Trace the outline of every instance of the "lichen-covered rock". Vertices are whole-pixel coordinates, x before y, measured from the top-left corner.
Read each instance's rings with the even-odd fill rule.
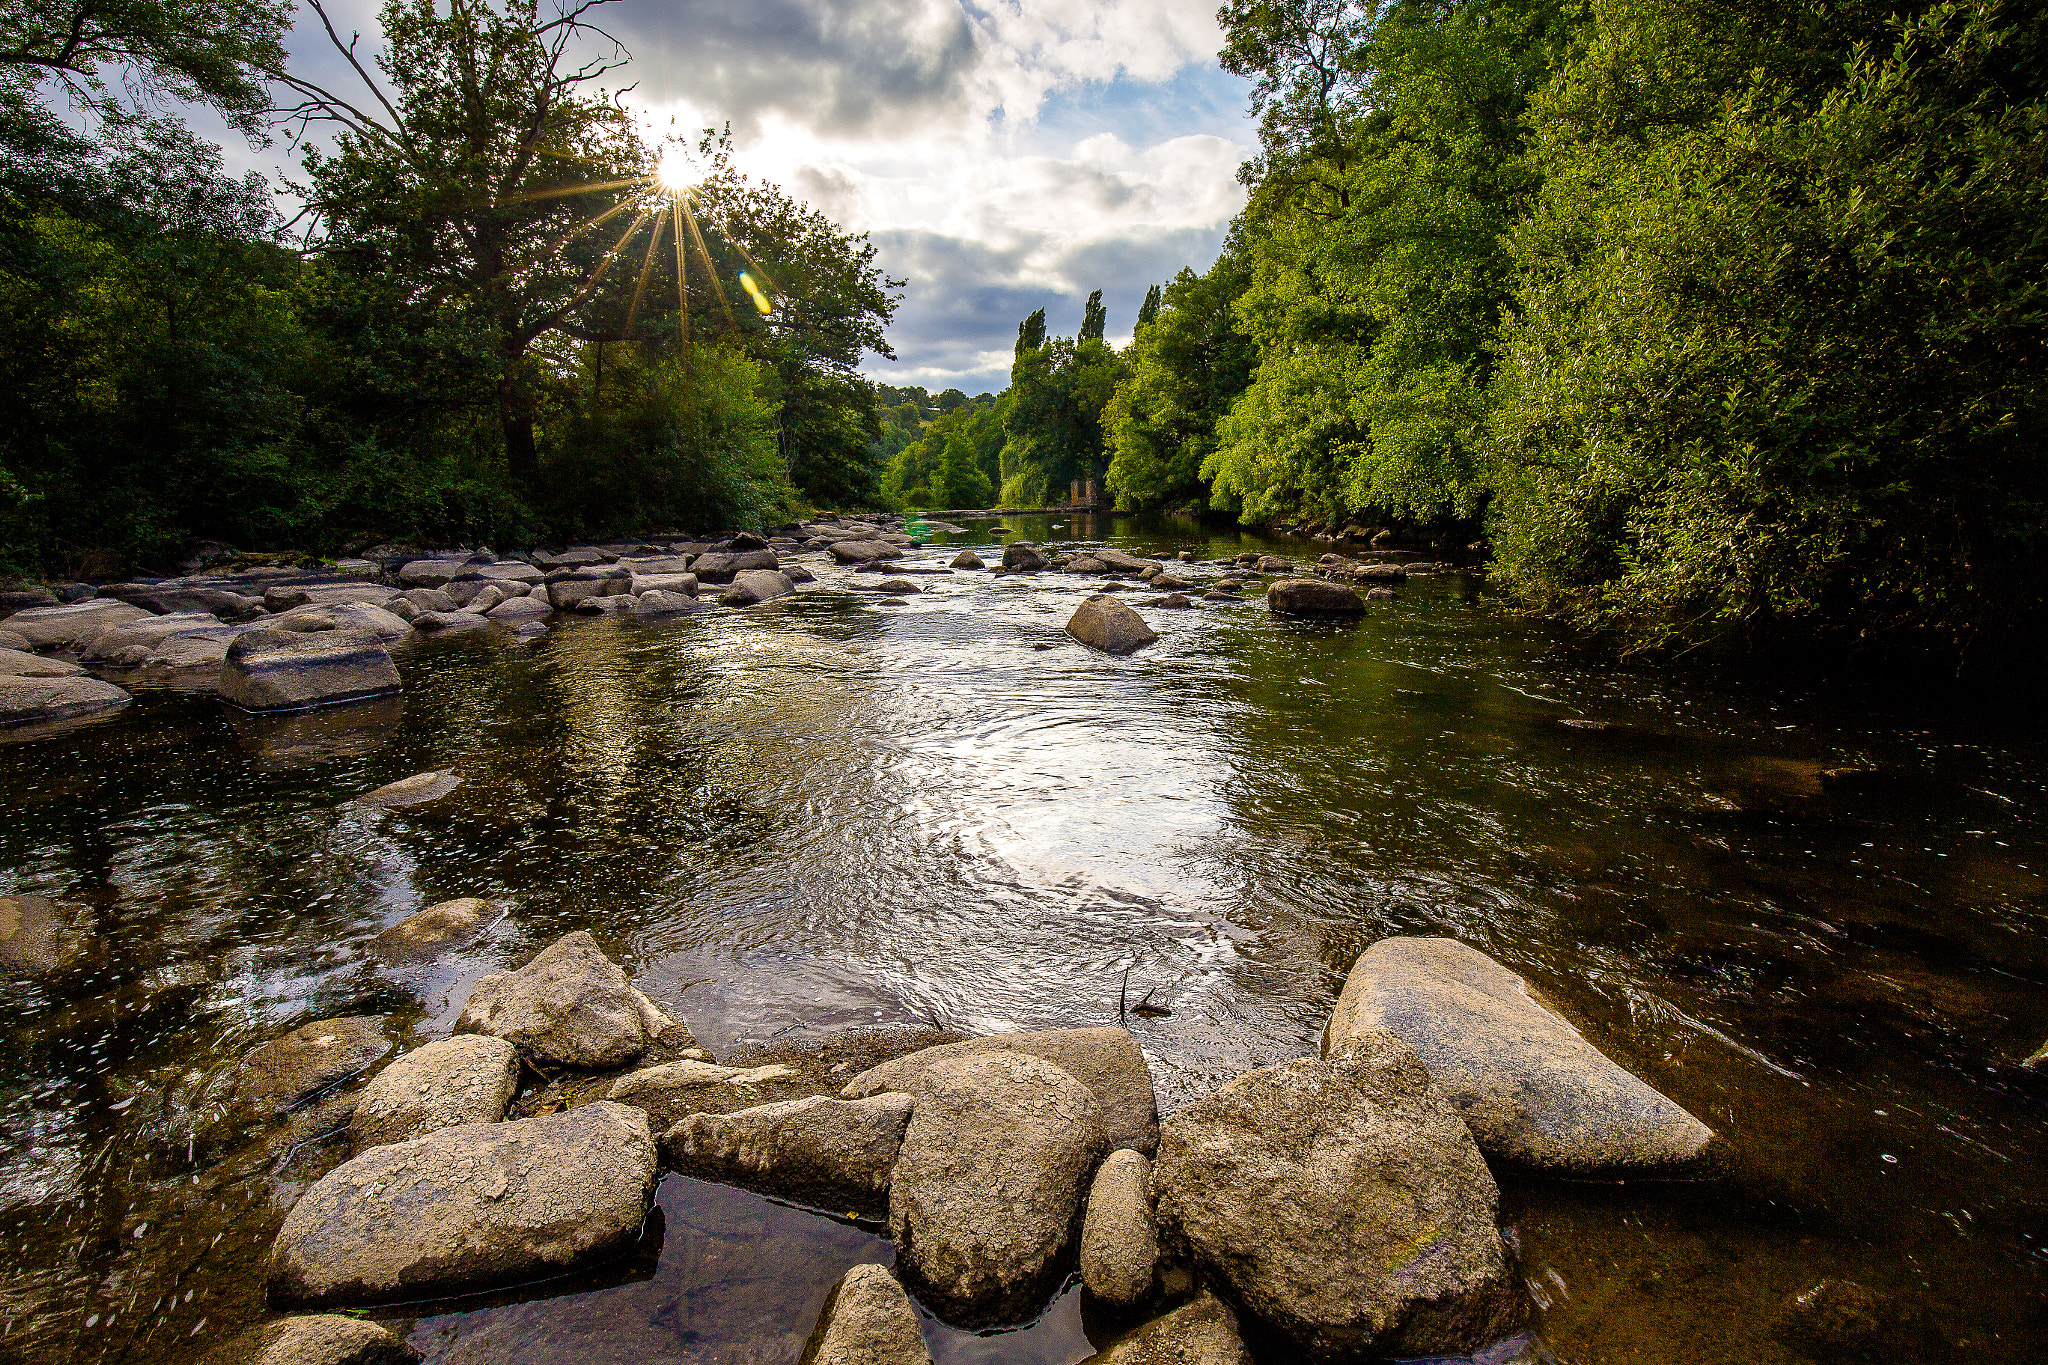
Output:
[[[1320,579],[1293,579],[1272,584],[1267,593],[1268,609],[1275,614],[1297,615],[1352,616],[1362,614],[1366,608],[1364,600],[1349,586]]]
[[[414,629],[407,620],[375,603],[358,600],[312,603],[291,609],[266,626],[311,633],[338,630],[368,631],[387,644],[406,639]]]
[[[1142,1153],[1128,1148],[1112,1152],[1098,1168],[1090,1187],[1082,1233],[1079,1260],[1083,1283],[1092,1295],[1115,1308],[1129,1309],[1150,1297],[1156,1281],[1159,1246],[1149,1190],[1150,1163]]]
[[[244,1331],[202,1357],[200,1365],[411,1365],[421,1357],[410,1345],[375,1323],[338,1315],[304,1315],[267,1323]]]
[[[606,1097],[647,1110],[656,1130],[665,1132],[680,1120],[700,1111],[721,1112],[758,1105],[776,1097],[775,1089],[798,1078],[799,1073],[778,1063],[750,1068],[720,1067],[700,1058],[685,1058],[639,1069],[615,1080]]]
[[[86,670],[79,665],[13,648],[0,648],[0,676],[33,677],[70,677],[85,676]]]
[[[1388,1029],[1409,1045],[1463,1116],[1483,1152],[1530,1168],[1578,1174],[1649,1172],[1676,1166],[1696,1158],[1712,1138],[1711,1130],[1676,1104],[1612,1062],[1536,994],[1524,979],[1478,951],[1449,938],[1401,937],[1376,942],[1355,964],[1325,1034],[1325,1053],[1336,1053],[1361,1032]]]
[[[876,1212],[886,1207],[890,1179],[915,1102],[910,1095],[891,1093],[854,1101],[815,1096],[724,1113],[694,1113],[676,1124],[662,1137],[662,1153],[671,1167],[683,1174],[780,1195],[827,1208]]]
[[[831,1291],[803,1356],[803,1365],[930,1365],[931,1359],[923,1339],[921,1322],[904,1289],[884,1267],[871,1264],[855,1265]]]
[[[917,1075],[927,1067],[962,1057],[997,1052],[1017,1053],[1050,1062],[1088,1086],[1101,1106],[1106,1141],[1110,1149],[1131,1148],[1149,1155],[1157,1149],[1159,1126],[1156,1092],[1144,1056],[1127,1029],[1111,1027],[1004,1033],[926,1048],[878,1065],[854,1076],[841,1091],[847,1099],[891,1090],[914,1091]]]
[[[440,1129],[475,1123],[494,1123],[502,1120],[516,1089],[519,1066],[517,1050],[505,1040],[479,1035],[465,1035],[431,1042],[392,1061],[365,1087],[356,1105],[348,1128],[354,1150],[410,1140]]]
[[[643,1056],[656,1042],[675,1051],[695,1045],[687,1030],[633,988],[622,970],[608,959],[587,932],[577,931],[563,937],[517,971],[485,977],[475,985],[457,1021],[456,1032],[488,1034],[505,1039],[536,1060],[590,1070],[614,1068]]]
[[[923,1287],[925,1301],[943,1314],[968,1326],[1017,1320],[1043,1301],[1071,1239],[1081,1194],[1096,1162],[1105,1151],[1100,1105],[1088,1087],[1053,1065],[1012,1051],[949,1058],[920,1069],[904,1087],[917,1099],[890,1182],[889,1227],[905,1274]]]
[[[249,1114],[259,1116],[277,1115],[368,1069],[393,1049],[384,1032],[385,1019],[381,1016],[354,1016],[312,1022],[252,1050],[243,1060],[234,1080],[235,1100]]]
[[[371,940],[366,951],[377,960],[394,965],[423,960],[475,936],[495,918],[498,909],[491,900],[473,897],[461,897],[430,906],[387,928]]]
[[[1158,636],[1137,612],[1105,594],[1098,593],[1089,597],[1076,609],[1065,628],[1068,635],[1086,645],[1110,654],[1125,655],[1157,640]]]
[[[229,647],[220,669],[217,687],[222,698],[250,712],[289,710],[395,694],[401,690],[400,680],[389,651],[376,635],[367,631],[339,630],[312,632],[260,629],[244,632]]]
[[[281,1306],[325,1306],[432,1297],[557,1274],[635,1240],[654,1190],[657,1154],[644,1112],[602,1101],[556,1114],[525,1120],[444,1128],[412,1141],[371,1148],[320,1179],[289,1211],[273,1245],[269,1265],[270,1301]]]
[[[1236,1301],[1315,1361],[1368,1355],[1461,1355],[1507,1334],[1521,1308],[1496,1220],[1498,1188],[1468,1130],[1412,1051],[1390,1032],[1359,1034],[1330,1059],[1303,1058],[1252,1071],[1173,1115],[1165,1124],[1151,1182],[1160,1229]]]
[[[1082,1365],[1252,1365],[1252,1359],[1242,1340],[1234,1312],[1206,1290],[1190,1302],[1120,1338]]]

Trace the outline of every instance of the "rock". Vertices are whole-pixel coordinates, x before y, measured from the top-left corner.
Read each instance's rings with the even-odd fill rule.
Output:
[[[1407,570],[1401,565],[1389,563],[1362,564],[1351,573],[1354,578],[1367,580],[1400,582],[1407,578]]]
[[[732,566],[736,572],[751,570],[780,570],[780,556],[774,551],[765,547],[742,548],[736,538],[733,549],[740,551],[732,556]]]
[[[902,558],[902,552],[894,546],[879,540],[835,541],[828,550],[839,564],[864,564],[884,560]]]
[[[0,590],[0,619],[4,619],[22,611],[59,605],[59,599],[45,589],[23,585],[17,585]]]
[[[841,1092],[849,1099],[893,1090],[914,1090],[918,1074],[932,1065],[990,1052],[1023,1054],[1049,1062],[1082,1082],[1093,1092],[1102,1109],[1105,1134],[1110,1149],[1132,1148],[1150,1156],[1157,1148],[1159,1129],[1156,1097],[1149,1069],[1131,1033],[1119,1026],[997,1034],[923,1049],[874,1067],[853,1077]]]
[[[240,621],[257,614],[263,610],[262,598],[243,594],[217,584],[173,582],[152,585],[136,584],[110,585],[99,590],[102,597],[117,598],[158,614],[203,613],[224,621]]]
[[[1151,1182],[1160,1226],[1229,1296],[1316,1361],[1371,1355],[1459,1355],[1504,1336],[1518,1318],[1519,1302],[1496,1221],[1497,1186],[1461,1118],[1409,1048],[1388,1032],[1358,1034],[1332,1059],[1296,1059],[1250,1072],[1175,1114],[1165,1124]]]
[[[468,568],[462,561],[446,559],[427,559],[408,562],[398,570],[397,578],[409,588],[440,589],[452,582]]]
[[[408,620],[421,613],[436,612],[450,612],[458,609],[456,604],[446,593],[436,589],[420,589],[416,588],[398,594],[384,604],[386,609]],[[400,601],[411,607],[410,614],[399,606]]]
[[[487,619],[503,625],[516,626],[529,622],[542,620],[551,614],[552,608],[544,598],[533,596],[510,599],[491,608],[485,614]]]
[[[12,630],[0,629],[0,647],[13,651],[25,653],[30,650],[30,643],[27,638]]]
[[[1093,556],[1104,563],[1109,569],[1119,572],[1137,574],[1149,569],[1156,571],[1159,567],[1156,561],[1142,559],[1123,551],[1111,548],[1098,548],[1092,552]]]
[[[1202,600],[1213,602],[1233,602],[1243,600],[1238,593],[1219,589],[1210,591],[1204,594]]]
[[[7,629],[26,640],[28,649],[64,648],[82,650],[90,646],[102,631],[152,615],[142,607],[110,598],[93,598],[78,603],[21,610],[6,618]]]
[[[792,594],[795,589],[791,579],[777,570],[750,569],[737,574],[729,588],[719,596],[719,605],[731,607],[752,605]]]
[[[1825,1279],[1795,1296],[1775,1326],[1776,1334],[1813,1359],[1825,1363],[1923,1359],[1922,1349],[1935,1343],[1914,1339],[1923,1335],[1923,1323],[1889,1296],[1849,1280]]]
[[[1100,575],[1109,572],[1109,565],[1103,560],[1093,555],[1083,555],[1066,560],[1062,567],[1065,572],[1086,575]]]
[[[885,1267],[864,1263],[851,1268],[832,1290],[802,1357],[803,1365],[930,1365],[931,1359],[923,1338],[921,1322],[906,1293]]]
[[[410,1345],[375,1323],[337,1315],[304,1315],[268,1323],[244,1331],[201,1358],[200,1365],[411,1365],[421,1357]]]
[[[2048,1063],[2048,1042],[2044,1042],[2041,1046],[2021,1061],[2020,1066],[2030,1069],[2037,1069]]]
[[[382,607],[394,593],[391,588],[377,584],[306,584],[276,586],[265,590],[261,599],[267,611],[282,615],[301,605],[327,606],[345,602],[364,603]]]
[[[687,1116],[707,1109],[723,1113],[735,1107],[731,1101],[735,1096],[754,1104],[767,1097],[756,1092],[758,1088],[797,1078],[799,1073],[781,1065],[740,1068],[718,1066],[704,1060],[687,1058],[635,1071],[614,1081],[606,1097],[647,1110],[656,1129],[665,1131]]]
[[[437,770],[418,774],[386,784],[355,798],[351,804],[381,807],[401,807],[426,803],[447,795],[461,785],[462,777],[450,770]]]
[[[1398,595],[1394,590],[1382,586],[1369,589],[1364,595],[1366,601],[1388,601],[1395,600]]]
[[[922,591],[917,585],[905,578],[894,578],[879,581],[869,586],[869,590],[880,594],[901,596],[916,595]]]
[[[464,897],[438,903],[415,913],[384,930],[369,942],[367,951],[374,959],[393,965],[422,960],[476,936],[496,918],[496,906],[491,900],[473,897]]]
[[[63,973],[80,964],[90,954],[91,936],[82,923],[82,916],[76,909],[37,895],[0,895],[0,966],[14,972],[36,975]]]
[[[1521,977],[1470,947],[1451,939],[1403,937],[1376,942],[1355,964],[1325,1034],[1325,1052],[1334,1055],[1360,1033],[1388,1029],[1409,1045],[1462,1114],[1483,1152],[1535,1169],[1584,1174],[1652,1171],[1672,1167],[1696,1157],[1712,1137],[1711,1131],[1686,1111],[1610,1061],[1535,993]]]
[[[265,622],[266,627],[313,633],[337,630],[367,631],[388,644],[407,638],[414,627],[406,619],[374,603],[363,601],[333,601],[322,603],[311,603],[291,609],[272,622]]]
[[[488,1034],[505,1039],[539,1061],[592,1070],[611,1069],[643,1056],[655,1043],[677,1048],[695,1046],[687,1031],[633,988],[621,969],[607,958],[587,932],[579,931],[564,936],[519,970],[485,977],[475,985],[457,1021],[456,1032]]]
[[[556,610],[569,610],[587,598],[614,596],[629,592],[632,576],[630,571],[613,568],[572,568],[555,570],[548,573],[545,581],[548,601]]]
[[[463,609],[487,615],[491,608],[499,605],[511,595],[524,596],[524,593],[509,594],[499,584],[491,583],[483,585],[463,603]]]
[[[1252,1365],[1252,1359],[1242,1340],[1235,1314],[1206,1289],[1190,1302],[1124,1336],[1082,1365]]]
[[[423,634],[452,634],[485,627],[492,623],[484,613],[459,609],[451,612],[422,612],[411,621],[412,629]],[[584,603],[580,602],[576,605],[580,611]]]
[[[1158,636],[1137,612],[1103,593],[1097,593],[1086,599],[1076,610],[1066,626],[1066,633],[1086,645],[1110,654],[1125,655],[1157,640]]]
[[[799,585],[816,581],[816,575],[809,569],[801,565],[792,564],[784,567],[781,571],[795,584]]]
[[[265,1117],[283,1113],[366,1070],[393,1049],[384,1032],[385,1019],[381,1016],[353,1016],[310,1023],[254,1049],[245,1056],[233,1082],[236,1102],[250,1114]]]
[[[963,549],[950,562],[950,568],[965,570],[979,570],[985,567],[984,561],[971,550]]]
[[[221,628],[220,620],[205,612],[181,612],[158,616],[146,616],[100,631],[82,654],[87,660],[105,660],[113,658],[131,646],[154,646],[168,638],[185,632],[217,630]]]
[[[709,605],[694,596],[660,589],[656,589],[640,594],[636,599],[633,613],[636,618],[648,618],[690,613],[703,610]]]
[[[662,1154],[672,1168],[684,1174],[796,1199],[825,1209],[879,1212],[886,1208],[890,1179],[915,1102],[910,1095],[890,1093],[853,1101],[817,1096],[723,1113],[694,1113],[672,1126],[662,1139]]]
[[[1093,1296],[1118,1309],[1129,1309],[1149,1298],[1155,1283],[1159,1246],[1149,1191],[1150,1161],[1139,1151],[1124,1149],[1112,1152],[1096,1171],[1088,1196],[1079,1257],[1082,1282]]]
[[[1047,567],[1047,557],[1032,543],[1020,540],[1011,542],[1005,546],[1002,559],[1002,567],[1009,572],[1037,572]]]
[[[889,1226],[902,1268],[924,1287],[925,1302],[964,1325],[1017,1321],[1042,1304],[1072,1235],[1079,1196],[1105,1147],[1100,1106],[1090,1089],[1050,1063],[1012,1052],[991,1052],[928,1063],[905,1086],[917,1098],[890,1183]]]
[[[348,1128],[354,1151],[410,1140],[438,1130],[465,1124],[501,1122],[518,1085],[519,1057],[512,1044],[494,1037],[467,1035],[433,1041],[392,1061],[367,1085],[358,1100]]]
[[[1267,593],[1268,608],[1273,614],[1341,616],[1362,614],[1366,604],[1354,590],[1345,585],[1319,579],[1291,579],[1272,584]]]
[[[632,595],[639,597],[650,591],[661,591],[684,596],[696,596],[701,585],[695,574],[686,573],[643,575],[635,573],[632,582]]]
[[[74,719],[114,711],[133,700],[128,692],[108,682],[85,676],[40,676],[0,675],[0,728]]]
[[[733,535],[729,543],[731,548],[736,551],[761,551],[769,548],[768,541],[753,533],[742,531]]]
[[[76,677],[85,675],[86,670],[79,665],[11,648],[0,648],[0,676],[23,677]]]
[[[1175,592],[1163,597],[1149,600],[1140,604],[1149,607],[1155,607],[1175,610],[1192,608],[1192,601],[1181,593]]]
[[[411,1141],[370,1148],[316,1182],[287,1213],[269,1258],[269,1294],[274,1305],[309,1306],[426,1298],[553,1275],[632,1242],[638,1235],[656,1180],[655,1146],[643,1111],[601,1101],[556,1114],[518,1121],[448,1127]]]
[[[259,629],[244,632],[229,646],[219,674],[218,690],[223,699],[252,712],[287,710],[393,694],[402,690],[396,668],[384,643],[368,631],[342,630],[311,632]]]

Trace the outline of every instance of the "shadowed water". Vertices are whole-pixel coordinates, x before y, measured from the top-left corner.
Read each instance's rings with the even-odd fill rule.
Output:
[[[2044,1358],[2042,1131],[2048,1082],[2014,1065],[2048,1036],[2041,813],[2048,758],[2029,719],[1798,698],[1605,665],[1455,575],[1416,579],[1354,627],[1274,621],[1259,602],[1145,613],[1163,638],[1129,659],[1088,652],[1060,630],[1094,579],[933,575],[904,607],[879,606],[865,576],[825,567],[799,599],[653,626],[579,618],[525,649],[491,633],[407,647],[404,700],[277,720],[238,716],[210,698],[151,692],[109,721],[51,740],[0,746],[0,886],[86,906],[97,956],[70,977],[0,982],[0,1355],[32,1361],[179,1360],[258,1313],[264,1252],[290,1200],[336,1158],[332,1143],[217,1145],[194,1112],[210,1075],[300,1022],[382,1012],[408,1041],[446,1033],[473,979],[585,928],[715,1050],[854,1024],[924,1022],[973,1031],[1116,1023],[1120,997],[1171,1011],[1129,1015],[1169,1111],[1249,1068],[1310,1051],[1356,953],[1387,933],[1449,933],[1495,956],[1565,1003],[1601,1045],[1731,1139],[1728,1173],[1703,1184],[1582,1185],[1503,1177],[1503,1201],[1548,1348],[1568,1362],[1801,1360],[1776,1330],[1792,1296],[1832,1277],[1889,1294],[1888,1361]],[[436,1361],[795,1361],[829,1286],[851,1263],[892,1257],[872,1229],[672,1177],[636,1254],[576,1281],[379,1313]],[[485,938],[435,963],[393,971],[365,959],[366,940],[423,905],[472,894],[510,904]],[[927,1324],[941,1360],[1071,1363],[1102,1337],[1070,1291],[1028,1329],[981,1337]],[[1009,521],[1036,540],[1099,539],[1145,551],[1319,553],[1171,523]],[[455,768],[465,784],[434,804],[378,813],[341,804],[373,786],[430,768]],[[906,562],[942,565],[976,533],[940,536]]]

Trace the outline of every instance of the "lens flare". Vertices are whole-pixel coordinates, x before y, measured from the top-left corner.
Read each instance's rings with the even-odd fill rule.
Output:
[[[657,162],[654,179],[657,187],[671,196],[682,196],[694,187],[698,179],[697,169],[686,150],[677,146],[670,146],[662,151]]]
[[[739,281],[751,298],[760,313],[764,316],[771,315],[774,306],[750,272],[742,271],[739,276]]]

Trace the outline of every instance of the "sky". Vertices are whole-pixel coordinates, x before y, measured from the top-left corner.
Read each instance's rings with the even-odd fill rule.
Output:
[[[730,125],[740,169],[779,185],[852,231],[870,233],[886,273],[907,282],[889,337],[897,360],[871,359],[863,369],[878,382],[980,392],[1005,386],[1018,322],[1041,306],[1055,335],[1075,332],[1090,289],[1103,289],[1111,341],[1127,341],[1143,292],[1186,266],[1206,270],[1243,198],[1234,173],[1256,144],[1243,82],[1217,67],[1216,0],[615,0],[594,15],[632,54],[619,79],[654,130]],[[310,10],[302,7],[290,44],[297,69],[326,83],[346,77]],[[335,0],[327,6],[338,27],[376,42],[375,0]],[[228,140],[231,165],[272,173],[292,168],[282,143],[260,152]]]

